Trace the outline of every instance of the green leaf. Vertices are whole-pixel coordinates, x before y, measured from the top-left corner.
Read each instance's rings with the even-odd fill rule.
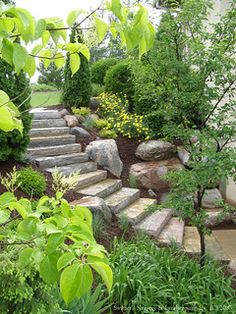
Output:
[[[10,18],[2,18],[0,21],[0,31],[5,31],[9,33],[13,31],[12,30],[14,29],[14,21]]]
[[[27,217],[28,213],[24,206],[22,205],[18,202],[11,202],[11,205],[10,203],[9,207],[13,212],[13,210],[17,210],[17,211],[22,217],[23,218],[25,219]]]
[[[37,231],[37,226],[36,219],[32,218],[28,218],[19,223],[17,230],[18,236],[25,240],[29,240],[33,238],[32,237],[36,235]]]
[[[90,290],[92,285],[93,279],[92,271],[88,265],[76,264],[74,264],[67,267],[66,267],[62,273],[60,281],[60,288],[62,296],[65,302],[68,304],[76,297],[80,297],[85,294]]]
[[[113,282],[113,274],[111,269],[110,266],[104,263],[100,262],[95,262],[90,264],[93,269],[99,274],[107,287],[107,288],[110,293]]]
[[[71,27],[75,22],[79,15],[86,12],[87,11],[82,10],[78,9],[80,10],[74,10],[69,13],[67,19],[67,25]]]
[[[39,39],[42,35],[43,33],[46,29],[47,24],[45,20],[46,19],[41,19],[37,21],[35,32],[35,39]]]
[[[25,66],[28,55],[26,49],[19,44],[18,43],[14,43],[13,46],[13,65],[14,63],[16,73],[19,73],[24,67]]]
[[[72,74],[72,76],[79,70],[81,61],[80,60],[80,56],[76,53],[74,53],[70,55],[70,67]]]
[[[28,265],[34,251],[32,248],[24,248],[26,249],[22,249],[19,254],[19,265],[22,267],[24,267]]]
[[[4,209],[0,209],[0,224],[5,223],[10,217],[10,213],[9,211]]]
[[[41,39],[42,37],[42,46],[45,47],[46,47],[46,46],[48,43],[50,36],[50,32],[47,30],[45,30],[42,34]]]
[[[122,11],[122,7],[120,1],[121,0],[112,0],[111,3],[111,10],[115,15],[116,17],[122,21],[123,21]]]
[[[108,29],[108,27],[106,23],[100,19],[99,18],[95,18],[96,29],[98,38],[98,41],[99,43],[102,42],[105,36]]]
[[[74,209],[74,211],[75,215],[81,218],[81,221],[85,223],[89,226],[93,225],[92,224],[92,215],[91,211],[87,208],[82,206],[76,205]]]
[[[13,65],[13,46],[12,42],[7,39],[6,40],[4,37],[2,45],[3,44],[1,52],[2,53],[2,57],[8,64]]]
[[[62,234],[58,233],[54,234],[51,234],[48,239],[48,241],[46,247],[46,252],[47,254],[51,254],[53,252],[58,249],[58,248],[64,241],[64,236]]]
[[[88,61],[90,60],[90,52],[88,47],[84,44],[79,44],[79,52],[85,56]]]
[[[40,274],[42,278],[46,283],[51,284],[52,284],[58,281],[59,277],[59,273],[57,269],[57,264],[60,254],[59,252],[55,252],[55,253],[48,255],[44,257],[40,264]]]
[[[47,69],[50,64],[52,60],[51,57],[52,59],[52,53],[51,49],[44,49],[46,50],[42,50],[39,55],[41,57],[42,57],[43,62],[46,69]]]
[[[75,259],[75,255],[71,252],[66,252],[68,253],[64,253],[59,259],[57,263],[57,269],[60,271],[67,266],[72,263]]]
[[[34,55],[38,55],[38,54],[41,50],[43,48],[42,45],[37,45],[32,49],[31,54]]]
[[[65,63],[65,59],[62,53],[60,53],[60,52],[56,54],[55,57],[54,62],[57,68],[59,69],[63,67]]]
[[[35,73],[36,69],[36,65],[35,58],[29,55],[28,54],[26,61],[26,63],[24,67],[24,71],[28,73],[31,78]]]

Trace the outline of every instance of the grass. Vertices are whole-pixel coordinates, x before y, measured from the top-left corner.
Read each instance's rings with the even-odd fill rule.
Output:
[[[31,105],[33,108],[38,107],[46,107],[55,105],[60,104],[61,92],[59,91],[49,91],[45,92],[35,92],[32,94],[31,101]]]

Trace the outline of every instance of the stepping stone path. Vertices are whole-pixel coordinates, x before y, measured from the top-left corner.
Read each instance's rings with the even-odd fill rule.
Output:
[[[32,128],[30,132],[31,139],[29,147],[27,152],[27,156],[32,163],[36,164],[39,168],[49,172],[53,172],[55,167],[66,175],[73,173],[79,170],[80,176],[77,183],[76,192],[80,193],[85,196],[98,197],[103,198],[106,204],[115,215],[119,217],[126,217],[131,225],[136,229],[153,236],[161,246],[167,246],[174,243],[181,247],[190,255],[199,257],[200,253],[200,240],[199,235],[195,227],[184,226],[184,222],[178,218],[173,216],[173,209],[165,209],[151,213],[145,210],[147,206],[155,204],[156,200],[149,198],[140,198],[140,192],[138,189],[123,187],[121,180],[107,178],[107,171],[103,170],[98,170],[95,162],[89,160],[87,153],[81,151],[81,145],[76,142],[76,137],[70,134],[70,128],[66,126],[66,123],[59,112],[55,110],[47,110],[39,108],[32,110],[33,116]],[[217,259],[227,261],[236,256],[229,256],[230,254],[221,247],[224,241],[223,232],[219,236],[217,232],[213,232],[212,235],[206,238],[206,245],[207,251]]]

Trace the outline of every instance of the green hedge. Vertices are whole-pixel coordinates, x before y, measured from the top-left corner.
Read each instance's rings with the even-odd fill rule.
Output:
[[[0,89],[4,90],[9,96],[15,104],[19,109],[21,113],[21,117],[24,127],[22,136],[19,132],[15,130],[7,133],[0,130],[0,160],[4,161],[10,159],[20,160],[25,152],[29,142],[29,131],[31,127],[31,122],[32,116],[29,112],[30,108],[30,97],[31,91],[30,87],[29,80],[23,72],[18,75],[14,72],[12,67],[4,61],[0,59]]]
[[[120,60],[113,58],[108,58],[106,59],[100,60],[96,62],[94,62],[91,66],[91,77],[92,83],[103,85],[104,83],[104,79],[107,71],[113,66],[117,64]]]

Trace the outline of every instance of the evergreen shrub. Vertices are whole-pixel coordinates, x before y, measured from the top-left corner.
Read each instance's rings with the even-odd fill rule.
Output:
[[[117,64],[117,63],[121,61],[115,58],[106,58],[108,59],[103,59],[93,63],[91,66],[91,77],[92,83],[103,85],[104,83],[104,79],[107,71],[113,66]]]
[[[19,170],[18,173],[19,173],[18,182],[22,182],[21,183],[20,187],[22,191],[26,193],[30,196],[36,196],[41,197],[44,193],[46,189],[46,180],[43,174],[29,167]]]

